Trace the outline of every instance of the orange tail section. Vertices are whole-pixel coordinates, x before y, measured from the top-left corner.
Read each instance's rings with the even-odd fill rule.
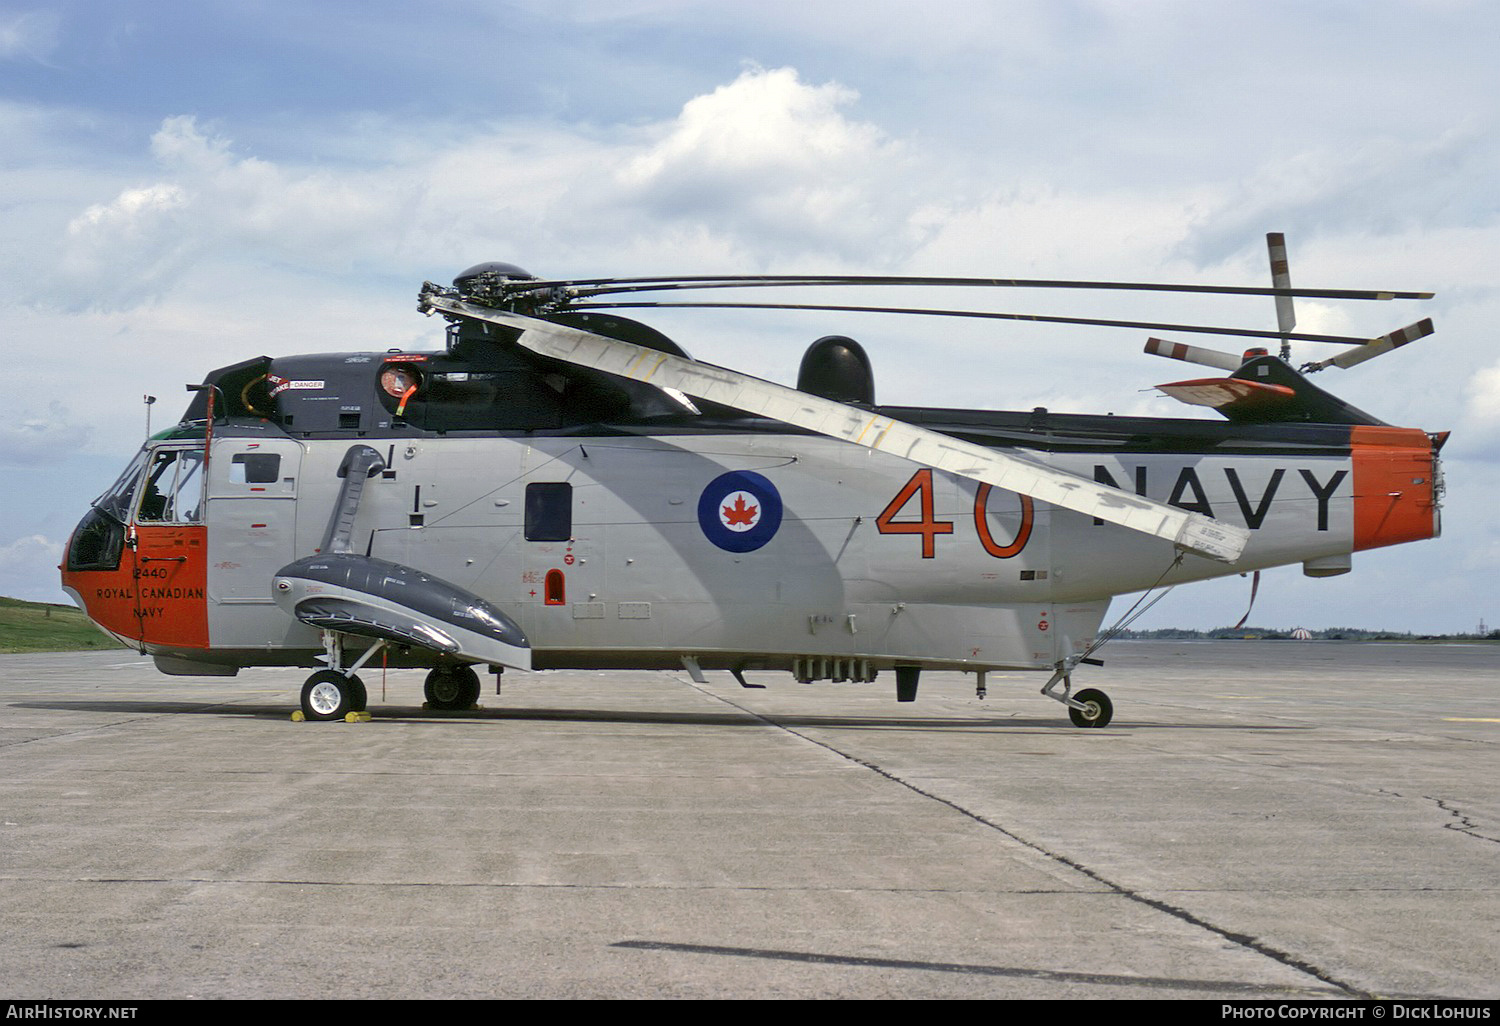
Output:
[[[1439,500],[1440,490],[1436,441],[1420,429],[1388,427],[1358,426],[1351,428],[1354,502],[1354,550],[1370,549],[1436,537],[1440,533]]]

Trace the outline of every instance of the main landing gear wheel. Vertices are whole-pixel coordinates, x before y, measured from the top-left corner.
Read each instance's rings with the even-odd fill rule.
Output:
[[[1069,716],[1074,725],[1080,727],[1103,727],[1108,725],[1112,718],[1113,709],[1110,699],[1101,691],[1094,689],[1084,689],[1072,697],[1085,705],[1085,709],[1079,709],[1069,706]]]
[[[478,702],[481,692],[481,685],[477,673],[467,665],[441,666],[433,669],[428,675],[424,684],[424,693],[428,704],[431,708],[443,710],[462,710],[471,708]]]
[[[358,677],[348,676],[334,670],[322,670],[311,675],[305,683],[301,695],[301,704],[304,715],[308,720],[327,721],[343,719],[348,712],[364,710],[367,700],[366,689]]]

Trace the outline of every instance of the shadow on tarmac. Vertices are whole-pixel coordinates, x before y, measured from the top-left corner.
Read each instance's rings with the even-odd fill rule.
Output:
[[[1311,726],[1279,724],[1227,723],[1114,723],[1103,729],[1072,727],[1065,714],[1057,717],[986,716],[845,716],[764,714],[749,712],[662,712],[646,710],[522,708],[480,708],[458,711],[431,710],[416,706],[391,705],[372,708],[372,722],[428,723],[492,721],[524,721],[738,727],[815,727],[861,729],[916,729],[954,731],[972,729],[1036,729],[1105,734],[1166,730],[1216,730],[1294,732],[1312,730]],[[287,704],[194,703],[151,701],[72,700],[40,702],[14,702],[11,707],[66,712],[70,711],[135,715],[202,715],[232,718],[287,720],[295,707]]]

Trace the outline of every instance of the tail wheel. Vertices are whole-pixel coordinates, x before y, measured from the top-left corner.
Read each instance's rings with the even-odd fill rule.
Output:
[[[467,665],[437,667],[429,673],[424,684],[424,693],[428,704],[431,708],[445,710],[462,710],[471,708],[478,702],[481,692],[481,685],[477,673]]]
[[[1105,727],[1111,722],[1113,712],[1112,703],[1103,692],[1095,689],[1084,689],[1072,697],[1085,706],[1082,710],[1069,705],[1069,716],[1074,725],[1080,727]]]
[[[343,719],[348,712],[362,710],[366,700],[366,692],[363,684],[357,677],[347,676],[334,670],[322,670],[311,675],[304,684],[301,695],[301,704],[304,715],[308,720],[327,721]]]

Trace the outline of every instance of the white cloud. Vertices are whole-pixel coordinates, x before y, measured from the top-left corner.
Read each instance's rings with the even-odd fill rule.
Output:
[[[1475,372],[1471,378],[1467,389],[1468,395],[1468,413],[1476,422],[1500,425],[1500,363]]]
[[[257,158],[235,156],[230,140],[204,131],[192,116],[167,117],[151,141],[151,153],[169,177],[151,184],[124,188],[109,202],[89,206],[69,223],[61,263],[69,295],[97,308],[123,308],[160,299],[195,265],[205,260],[231,264],[291,262],[320,273],[347,269],[361,254],[378,249],[377,240],[400,236],[397,222],[407,207],[409,187],[379,171],[341,174],[321,169],[285,168]]]
[[[633,182],[670,180],[680,169],[692,178],[712,173],[730,179],[787,171],[806,173],[834,160],[863,156],[881,147],[881,133],[872,125],[847,121],[839,111],[857,100],[857,93],[833,82],[822,86],[804,86],[793,68],[765,69],[747,69],[733,82],[687,102],[665,138],[631,162],[621,177]]]
[[[1463,422],[1455,434],[1456,450],[1471,458],[1493,462],[1500,459],[1500,362],[1474,372],[1464,388]]]
[[[763,259],[791,250],[885,263],[905,256],[921,233],[913,217],[922,200],[891,186],[911,179],[914,168],[904,146],[869,123],[850,119],[843,112],[856,103],[859,94],[837,83],[803,84],[795,70],[750,68],[731,83],[688,102],[674,121],[657,129],[662,136],[645,150],[630,157],[617,175],[627,201],[667,223],[688,224],[731,238]]]
[[[57,567],[61,562],[63,543],[51,540],[39,533],[20,537],[6,544],[0,545],[0,595],[37,601],[60,602]]]
[[[86,445],[92,432],[88,426],[77,423],[74,417],[61,403],[53,401],[43,413],[21,407],[0,421],[0,465],[38,466],[59,460],[79,451]]]
[[[391,144],[384,164],[354,168],[296,167],[236,153],[232,142],[185,115],[166,118],[150,144],[163,178],[121,189],[111,201],[89,205],[70,222],[61,263],[70,300],[110,309],[158,300],[204,261],[286,263],[323,275],[398,262],[455,271],[478,259],[607,261],[619,271],[622,254],[683,259],[733,260],[737,267],[799,258],[883,265],[898,263],[932,230],[939,185],[922,174],[901,143],[845,113],[858,96],[838,83],[806,84],[793,69],[748,69],[729,84],[687,102],[675,118],[654,125],[598,131],[533,124],[490,126],[458,141],[433,132],[429,149]]]
[[[58,45],[60,35],[60,20],[57,14],[49,11],[34,10],[14,13],[0,13],[0,60],[25,59],[45,64]]]

